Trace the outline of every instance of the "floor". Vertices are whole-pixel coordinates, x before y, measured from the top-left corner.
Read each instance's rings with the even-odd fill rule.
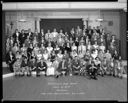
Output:
[[[88,78],[79,76],[71,76],[61,77],[57,79],[53,77],[43,77],[45,76],[37,77],[17,77],[11,76],[13,77],[10,77],[3,79],[3,100],[42,100],[40,101],[45,100],[110,100],[127,101],[127,79],[125,78],[121,79],[108,76],[102,77],[98,76],[98,80],[89,80]]]

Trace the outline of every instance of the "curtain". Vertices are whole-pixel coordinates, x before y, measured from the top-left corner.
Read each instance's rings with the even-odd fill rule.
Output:
[[[73,28],[74,26],[75,30],[77,26],[80,26],[80,28],[83,28],[83,23],[82,19],[41,19],[40,24],[40,29],[44,29],[45,34],[49,28],[51,32],[52,32],[54,28],[56,28],[58,33],[61,28],[64,32],[67,31],[69,33],[72,27]]]

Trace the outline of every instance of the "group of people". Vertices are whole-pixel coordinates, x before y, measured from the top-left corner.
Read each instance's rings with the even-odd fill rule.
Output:
[[[60,76],[68,75],[73,76],[71,75],[76,75],[87,76],[96,80],[98,75],[104,76],[105,75],[110,75],[116,77],[122,78],[123,74],[125,71],[122,62],[121,57],[118,52],[117,47],[118,42],[115,35],[110,36],[110,34],[106,34],[103,28],[95,27],[92,29],[91,27],[82,30],[78,25],[77,28],[72,28],[70,32],[65,32],[61,29],[58,33],[55,27],[52,33],[49,29],[45,34],[43,28],[39,34],[37,30],[33,33],[30,28],[26,33],[24,29],[23,31],[22,29],[20,33],[17,28],[15,32],[15,33],[9,37],[7,38],[6,47],[6,61],[9,66],[10,70],[15,73],[16,76],[20,75],[21,76],[26,75],[31,77],[32,71],[36,71],[36,76],[40,76],[42,72],[43,72],[45,76],[53,76],[57,78]]]

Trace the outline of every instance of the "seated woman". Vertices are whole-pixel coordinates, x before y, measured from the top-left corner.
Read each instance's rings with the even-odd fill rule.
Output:
[[[90,41],[89,36],[86,36],[85,44],[88,45]]]
[[[61,62],[63,58],[63,55],[61,49],[57,55],[58,61]]]
[[[68,51],[67,53],[67,49],[66,51],[65,49],[63,57],[67,60],[68,60],[69,56]]]
[[[112,57],[108,49],[107,52],[106,51],[105,56],[108,62],[109,62]]]
[[[43,54],[45,50],[45,47],[43,43],[42,43],[40,47],[41,54]]]
[[[39,50],[36,56],[37,60],[39,60],[39,62],[42,58],[43,57],[40,50]]]
[[[53,64],[50,59],[49,57],[46,63],[47,65],[46,77],[47,76],[54,76],[55,74],[55,67],[54,69]]]
[[[21,59],[22,57],[21,53],[18,51],[17,51],[15,56],[17,60],[18,59]]]
[[[92,50],[92,52],[91,56],[93,59],[94,61],[95,59],[98,55],[96,51],[97,50]]]
[[[20,50],[21,50],[22,54],[23,53],[27,51],[27,46],[26,48],[24,42],[23,45]]]
[[[84,56],[86,52],[86,46],[82,43],[81,43],[78,48],[78,53],[80,53],[81,52]]]
[[[60,48],[57,44],[54,49],[56,55],[57,53],[58,55]]]
[[[57,45],[61,46],[62,44],[63,42],[64,44],[64,40],[62,36],[60,35],[59,34],[57,41]]]
[[[103,61],[105,56],[105,55],[102,50],[99,50],[98,55],[97,57],[101,60],[99,61]]]
[[[79,41],[78,37],[76,37],[75,41],[75,45],[77,46],[77,49],[79,45]]]
[[[53,63],[53,67],[55,68],[55,77],[58,78],[61,74],[60,68],[58,68],[59,66],[59,62],[56,56],[55,59]]]
[[[77,51],[77,47],[74,42],[72,46],[71,45],[71,50],[74,51],[74,50]]]
[[[38,44],[36,44],[33,50],[36,56],[38,53],[39,49]]]
[[[21,59],[16,59],[16,60],[13,65],[13,68],[15,76],[18,76],[23,74],[21,71]]]
[[[12,48],[13,55],[14,53],[15,55],[18,50],[19,52],[19,48],[17,43],[16,42]]]
[[[89,40],[88,44],[86,44],[87,49],[91,52],[92,48],[91,42]]]
[[[75,74],[79,75],[81,66],[80,65],[80,61],[79,61],[77,56],[75,56],[74,61],[73,59],[72,66],[73,73],[75,76]]]
[[[96,50],[97,49],[98,50],[99,49],[99,45],[97,43],[96,41],[92,47],[92,48]]]
[[[71,52],[71,48],[69,43],[66,43],[65,49],[65,51],[66,49],[69,54]]]
[[[23,75],[25,75],[29,76],[30,74],[28,65],[27,58],[24,57],[21,64],[22,71]]]
[[[100,51],[101,49],[104,54],[106,49],[104,44],[102,42],[101,45],[99,47]]]
[[[48,52],[49,56],[50,55],[53,49],[53,46],[52,48],[51,43],[49,43],[47,48],[46,48]]]
[[[89,50],[87,48],[86,54],[84,56],[85,61],[89,61],[91,55]]]
[[[38,42],[37,41],[37,37],[35,35],[33,40],[32,42],[34,47]]]
[[[47,61],[49,56],[47,49],[46,49],[43,54],[43,57],[45,61]]]
[[[56,57],[55,51],[53,50],[50,56],[51,60],[51,62],[55,62],[54,61]]]
[[[85,44],[85,42],[84,37],[81,37],[80,41],[80,45],[81,43]]]
[[[70,47],[72,47],[72,46],[74,42],[72,37],[70,37],[69,42]]]

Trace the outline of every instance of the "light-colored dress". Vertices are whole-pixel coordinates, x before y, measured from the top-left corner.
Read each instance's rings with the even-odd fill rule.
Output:
[[[47,71],[46,72],[47,76],[54,75],[55,75],[55,69],[52,65],[52,62],[49,62],[48,60],[47,65]]]

